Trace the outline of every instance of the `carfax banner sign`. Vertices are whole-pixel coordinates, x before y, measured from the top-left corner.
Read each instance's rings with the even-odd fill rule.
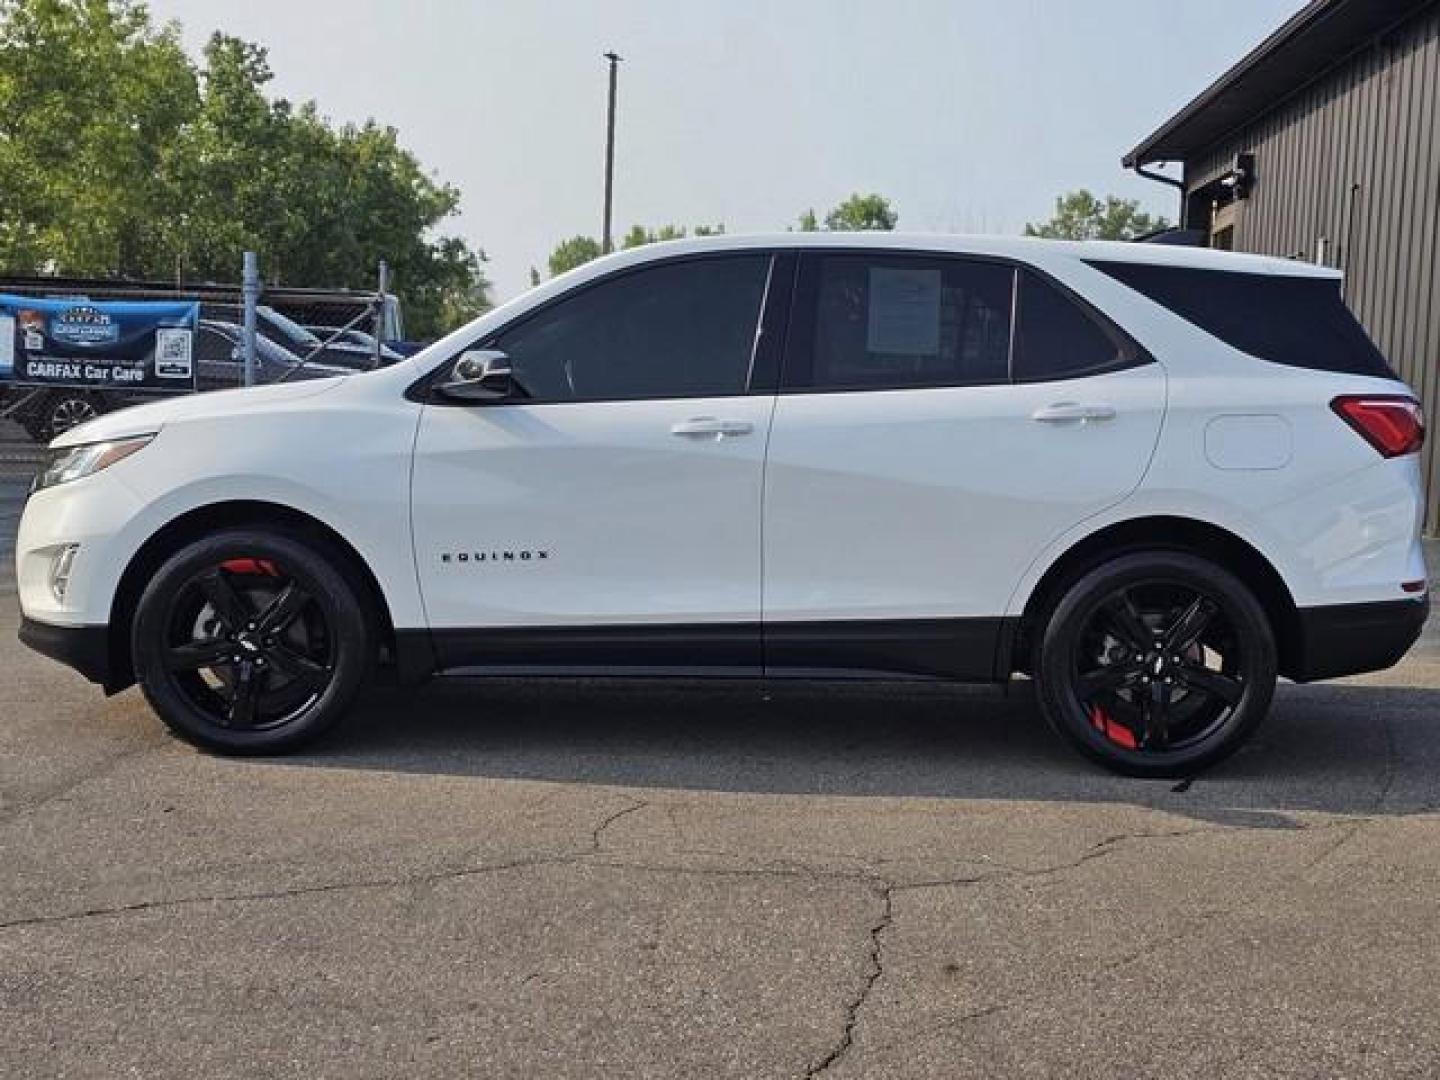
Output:
[[[105,301],[41,299],[0,293],[0,378],[16,384],[159,391],[194,391],[193,340],[200,306],[196,302]]]

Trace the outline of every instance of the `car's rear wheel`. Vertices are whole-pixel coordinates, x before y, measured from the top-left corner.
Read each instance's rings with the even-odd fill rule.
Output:
[[[1254,732],[1269,710],[1276,680],[1276,646],[1267,615],[1251,591],[1232,574],[1200,558],[1182,553],[1156,552],[1123,556],[1088,572],[1065,591],[1043,631],[1036,668],[1042,708],[1051,725],[1089,757],[1116,771],[1140,777],[1190,776],[1232,754]]]
[[[374,631],[360,589],[338,569],[342,560],[311,540],[280,533],[247,529],[222,532],[187,545],[160,567],[141,597],[131,634],[136,674],[149,703],[175,734],[197,745],[220,752],[259,754],[291,750],[319,736],[343,715],[365,679],[373,657]]]

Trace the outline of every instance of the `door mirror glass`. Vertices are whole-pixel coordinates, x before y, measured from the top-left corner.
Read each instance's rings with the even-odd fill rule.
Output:
[[[460,356],[453,366],[450,379],[436,387],[437,393],[450,400],[468,402],[503,400],[511,396],[513,391],[513,375],[510,360],[506,353],[496,350],[469,350]]]

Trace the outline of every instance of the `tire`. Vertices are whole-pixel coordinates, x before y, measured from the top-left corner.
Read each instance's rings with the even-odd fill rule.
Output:
[[[1201,558],[1186,553],[1158,551],[1121,556],[1086,573],[1063,593],[1044,627],[1035,663],[1041,708],[1052,727],[1088,757],[1114,771],[1136,777],[1190,777],[1233,754],[1256,730],[1269,711],[1277,676],[1276,646],[1268,616],[1251,591],[1231,573]]]
[[[226,754],[274,754],[299,748],[329,730],[350,707],[371,669],[375,652],[374,620],[357,585],[337,568],[345,564],[339,555],[309,539],[279,531],[251,528],[229,530],[195,541],[169,558],[152,578],[139,601],[130,637],[136,675],[149,704],[175,735],[199,747]]]

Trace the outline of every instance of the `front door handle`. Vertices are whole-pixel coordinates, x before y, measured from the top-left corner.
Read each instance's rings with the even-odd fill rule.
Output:
[[[1060,402],[1041,408],[1032,414],[1032,420],[1043,423],[1084,423],[1094,421],[1109,421],[1115,419],[1117,413],[1115,407],[1105,404],[1085,404],[1070,402]]]
[[[707,437],[719,440],[723,438],[751,434],[754,429],[753,424],[747,421],[727,420],[710,417],[699,417],[674,424],[671,429],[672,434],[684,437]]]

